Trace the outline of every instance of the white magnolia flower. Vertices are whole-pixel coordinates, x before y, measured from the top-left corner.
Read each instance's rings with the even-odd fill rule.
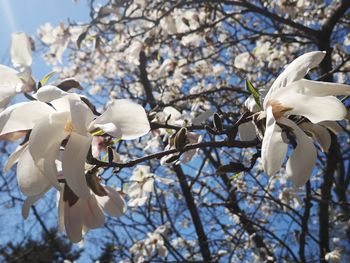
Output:
[[[287,153],[288,145],[286,141],[285,130],[280,127],[286,126],[295,138],[297,144],[286,165],[286,171],[287,175],[294,183],[298,187],[306,183],[310,176],[316,161],[317,156],[316,149],[311,138],[294,122],[287,118],[292,115],[303,116],[313,123],[326,125],[323,121],[336,121],[344,119],[347,112],[345,106],[334,95],[350,95],[350,86],[339,84],[308,80],[302,78],[307,74],[309,70],[317,66],[325,56],[325,52],[311,52],[303,55],[292,62],[275,81],[265,97],[263,104],[263,109],[266,115],[266,129],[262,145],[262,159],[264,170],[268,175],[272,175],[278,172],[284,160]],[[328,149],[330,142],[324,134],[319,140],[322,147]],[[318,126],[312,126],[312,129],[308,129],[311,134],[316,130]]]
[[[332,263],[340,263],[341,261],[342,256],[341,255],[341,251],[338,249],[336,249],[332,251],[327,253],[325,256],[325,260],[326,260]]]
[[[128,203],[128,206],[132,207],[144,205],[148,199],[150,194],[154,191],[154,179],[164,184],[172,184],[173,180],[165,178],[161,178],[156,176],[150,172],[150,167],[145,165],[139,165],[133,170],[133,175],[130,177],[130,181],[133,182],[130,186],[127,191],[127,195],[128,195],[130,199]]]
[[[39,99],[50,103],[50,105],[41,101],[33,101],[16,104],[8,108],[0,114],[0,135],[6,134],[23,130],[31,130],[28,145],[29,152],[37,167],[45,176],[56,189],[61,189],[58,180],[58,172],[55,162],[59,156],[62,143],[65,142],[64,149],[62,155],[62,170],[66,182],[73,191],[79,198],[88,199],[91,195],[85,179],[85,161],[92,142],[92,137],[91,132],[98,128],[112,136],[123,139],[135,139],[147,133],[150,129],[146,113],[142,107],[127,100],[114,100],[104,113],[95,119],[93,113],[80,98],[78,95],[63,93],[58,88],[51,86],[41,88],[35,96]]]
[[[12,63],[18,70],[13,69],[4,65],[0,65],[0,110],[2,110],[7,106],[11,99],[13,97],[18,93],[32,91],[35,83],[31,75],[32,54],[30,41],[28,37],[25,33],[21,32],[12,34],[11,48],[10,50]]]

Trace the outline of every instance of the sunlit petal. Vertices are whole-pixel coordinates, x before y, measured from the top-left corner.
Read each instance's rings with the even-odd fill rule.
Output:
[[[313,96],[331,96],[350,95],[350,87],[349,85],[327,82],[315,81],[304,79],[300,79],[302,80],[297,81],[286,87],[286,89],[292,90],[299,93],[306,95]]]
[[[23,84],[21,79],[17,76],[18,72],[15,70],[6,66],[2,65],[0,65],[0,108],[4,108],[8,103],[12,97],[16,95],[17,92],[21,90]]]
[[[1,135],[17,131],[26,130],[32,129],[37,122],[44,116],[46,116],[50,113],[55,111],[50,106],[44,103],[36,101],[30,101],[32,102],[19,103],[11,106],[7,108],[7,109],[0,113],[0,135]]]
[[[277,97],[279,102],[285,107],[292,109],[285,114],[292,115],[300,115],[308,118],[311,122],[316,123],[323,121],[330,120],[335,121],[344,119],[346,115],[346,109],[342,102],[335,97],[331,96],[324,97],[320,97],[308,96],[296,93],[291,94],[287,93]]]
[[[35,196],[41,193],[46,189],[50,187],[51,185],[50,181],[46,178],[35,164],[33,159],[27,147],[22,153],[18,162],[17,169],[17,179],[20,189],[24,195],[29,196]]]
[[[70,114],[66,112],[62,112],[58,113],[53,113],[37,122],[32,131],[29,140],[29,150],[36,164],[39,168],[57,189],[61,189],[57,180],[58,175],[56,166],[55,161],[58,157],[62,141],[67,137],[67,133],[64,130],[67,120]]]
[[[94,116],[92,112],[84,102],[80,100],[69,100],[70,106],[70,110],[71,114],[72,122],[74,126],[74,131],[81,134],[86,134],[88,131],[88,127],[93,120]]]
[[[286,155],[288,146],[282,139],[282,130],[277,124],[273,116],[271,106],[267,110],[266,128],[262,144],[261,154],[262,162],[264,170],[267,174],[271,176],[278,172],[282,165]]]
[[[121,99],[119,100],[114,100],[104,113],[96,119],[94,123],[96,127],[100,128],[112,136],[117,137],[124,139],[135,139],[148,133],[150,127],[148,119],[145,111],[143,107],[128,100]]]
[[[152,178],[148,178],[150,179],[146,179],[148,180],[144,183],[142,188],[144,192],[153,192],[154,190],[154,179]]]
[[[128,205],[128,206],[132,207],[139,206],[143,206],[145,204],[149,197],[147,196],[143,196],[145,197],[137,198],[131,200],[127,203]]]
[[[43,102],[50,102],[57,99],[61,98],[67,95],[68,93],[64,91],[63,91],[55,86],[49,85],[47,85],[42,87],[32,96]]]
[[[62,163],[63,174],[64,174],[66,181],[69,186],[76,195],[81,198],[86,199],[90,198],[90,192],[86,181],[85,174],[85,163],[88,152],[91,144],[92,138],[91,136],[87,135],[84,136],[73,132],[69,138],[63,154]]]
[[[16,67],[21,67],[30,66],[32,63],[32,56],[31,45],[30,41],[28,37],[25,33],[21,32],[17,32],[19,33],[12,33],[11,49],[10,51],[12,64]]]
[[[285,87],[295,81],[302,79],[309,71],[311,69],[319,65],[327,53],[323,51],[315,51],[313,52],[305,53],[297,58],[285,68],[285,69],[278,77],[274,82],[265,98],[264,107],[266,103],[266,99],[269,99],[270,95],[278,89],[284,87]]]

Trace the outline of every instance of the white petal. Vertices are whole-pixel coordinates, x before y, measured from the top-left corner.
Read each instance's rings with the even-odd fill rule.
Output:
[[[67,95],[57,99],[51,101],[50,104],[59,112],[69,112],[70,110],[70,100],[76,100],[80,101],[80,97],[77,94],[73,93],[67,93]]]
[[[46,189],[41,193],[37,195],[28,197],[24,202],[22,208],[22,217],[25,219],[27,219],[29,214],[29,211],[32,205],[42,197],[50,188],[50,187]]]
[[[84,102],[80,100],[73,100],[69,100],[70,105],[70,109],[72,120],[73,125],[74,127],[74,131],[81,134],[85,134],[89,131],[87,131],[88,127],[93,120],[93,116],[94,117],[92,112]]]
[[[152,178],[150,178],[144,183],[142,188],[144,192],[153,192],[154,190],[154,179]]]
[[[270,176],[271,176],[278,172],[282,165],[286,155],[288,146],[282,139],[282,129],[277,125],[272,113],[272,108],[268,107],[267,111],[266,124],[266,128],[262,144],[261,155],[263,167],[265,172]]]
[[[132,207],[139,206],[143,206],[145,204],[149,197],[147,196],[143,196],[145,197],[137,198],[131,200],[127,203],[128,205],[128,206]]]
[[[35,196],[41,193],[46,189],[50,187],[51,185],[50,181],[46,178],[35,164],[33,159],[27,147],[26,148],[21,155],[17,167],[17,179],[20,189],[24,195],[29,196]]]
[[[0,103],[2,107],[6,106],[5,104],[14,96],[15,96],[18,91],[20,91],[23,84],[22,80],[17,76],[18,72],[15,70],[6,66],[2,65],[0,65]]]
[[[297,145],[292,154],[287,162],[286,169],[287,176],[291,179],[296,187],[302,186],[308,181],[311,174],[316,163],[317,155],[316,149],[311,138],[306,135],[295,123],[290,120],[285,118],[282,118],[278,121],[292,128],[294,133],[296,137]]]
[[[300,56],[287,66],[285,70],[280,74],[271,87],[265,98],[264,103],[264,108],[266,108],[267,100],[268,102],[270,95],[280,88],[285,87],[295,81],[302,79],[309,71],[311,69],[319,65],[325,56],[327,52],[319,51],[315,51],[304,54]]]
[[[7,142],[12,142],[16,141],[21,138],[25,136],[27,133],[27,131],[18,131],[16,132],[8,133],[0,136],[0,140],[9,141]]]
[[[291,115],[300,115],[308,118],[311,122],[316,123],[323,121],[330,120],[343,120],[347,113],[345,106],[335,97],[331,96],[324,97],[320,97],[308,96],[296,93],[284,93],[282,96],[276,97],[281,104],[285,107],[289,107],[293,109],[285,113]]]
[[[38,122],[43,116],[47,116],[49,113],[54,111],[50,106],[44,103],[36,101],[32,101],[30,102],[20,103],[13,105],[9,107],[4,111],[0,113],[0,135],[6,134],[12,132],[23,130],[28,130],[33,128],[36,122]]]
[[[135,139],[148,133],[150,127],[148,119],[145,111],[143,107],[128,100],[120,99],[122,100],[114,100],[104,113],[95,120],[95,126],[100,128],[112,136],[117,137],[123,139]]]
[[[260,109],[255,100],[253,96],[254,95],[251,95],[245,100],[244,105],[249,111],[255,113],[255,112],[259,112],[260,110]]]
[[[12,96],[1,98],[0,101],[0,111],[1,113],[4,109],[5,111],[5,109],[10,102],[13,96],[11,95]]]
[[[333,121],[324,121],[319,123],[317,123],[325,127],[331,131],[335,134],[341,133],[345,131],[344,130],[337,122]]]
[[[256,136],[256,131],[255,126],[252,121],[248,121],[250,122],[246,122],[239,125],[238,130],[241,142],[242,141],[250,141],[256,139],[257,135]]]
[[[82,215],[83,221],[84,226],[85,226],[90,229],[98,228],[104,224],[104,215],[96,200],[95,195],[91,195],[89,199],[85,200],[80,199],[79,202],[81,202]]]
[[[29,150],[36,164],[39,168],[57,189],[60,189],[60,186],[57,180],[58,175],[56,166],[55,161],[58,157],[62,141],[67,137],[67,133],[64,130],[66,124],[69,116],[69,112],[61,112],[59,113],[53,113],[37,122],[32,131],[29,140]]]
[[[70,207],[68,202],[64,202],[64,219],[65,227],[67,234],[68,238],[73,242],[76,243],[82,240],[82,231],[83,225],[82,210],[80,205],[80,201],[76,202],[72,207]]]
[[[141,189],[141,184],[136,182],[132,184],[131,184],[127,190],[127,192],[126,192],[129,197],[132,198],[136,196],[139,196],[141,192],[142,188]]]
[[[172,179],[160,177],[159,178],[157,175],[156,180],[164,184],[169,185],[175,182],[174,181],[173,179]]]
[[[4,171],[4,172],[8,172],[12,167],[14,164],[18,162],[19,158],[23,151],[27,149],[27,144],[28,146],[27,142],[26,144],[18,146],[16,150],[10,155],[5,166]]]
[[[207,110],[201,113],[196,117],[192,120],[192,124],[195,125],[199,125],[206,121],[206,120],[214,114],[214,111],[210,109],[208,110]],[[180,116],[181,118],[181,113]]]
[[[68,93],[60,89],[55,86],[49,85],[47,85],[42,87],[32,96],[43,102],[50,102],[57,99],[61,98],[67,95]]]
[[[306,95],[313,96],[327,96],[334,95],[332,96],[350,95],[350,86],[348,85],[335,83],[316,81],[302,79],[298,81],[297,81],[286,87],[286,89],[292,90],[299,93]]]
[[[85,163],[88,152],[91,144],[92,138],[91,136],[87,135],[84,136],[73,132],[69,138],[63,154],[62,165],[63,173],[65,177],[67,183],[74,193],[79,197],[83,199],[89,199],[91,194],[86,181],[85,174]]]
[[[15,67],[19,67],[30,66],[32,63],[32,56],[31,45],[30,41],[28,37],[25,33],[21,32],[17,33],[13,33],[12,35],[11,48],[11,59],[12,63]]]
[[[105,212],[112,216],[116,217],[120,216],[125,212],[126,208],[125,202],[121,195],[113,188],[108,186],[104,186],[108,194],[107,196],[96,196],[98,202]]]
[[[320,144],[322,151],[327,153],[331,144],[331,139],[330,132],[324,127],[318,124],[314,124],[306,122],[303,123],[299,125],[304,131],[308,131],[316,141]]]

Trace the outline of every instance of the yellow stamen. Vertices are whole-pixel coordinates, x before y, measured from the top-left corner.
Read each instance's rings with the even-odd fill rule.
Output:
[[[64,131],[70,134],[71,133],[73,132],[73,125],[71,120],[68,120],[64,128]]]

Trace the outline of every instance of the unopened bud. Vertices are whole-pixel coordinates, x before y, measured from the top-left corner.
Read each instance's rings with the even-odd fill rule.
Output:
[[[187,128],[183,127],[176,133],[174,143],[175,148],[177,151],[181,151],[186,145],[187,141]]]
[[[227,165],[224,165],[220,166],[217,170],[217,174],[233,173],[238,173],[246,170],[246,168],[240,163],[231,162]]]

